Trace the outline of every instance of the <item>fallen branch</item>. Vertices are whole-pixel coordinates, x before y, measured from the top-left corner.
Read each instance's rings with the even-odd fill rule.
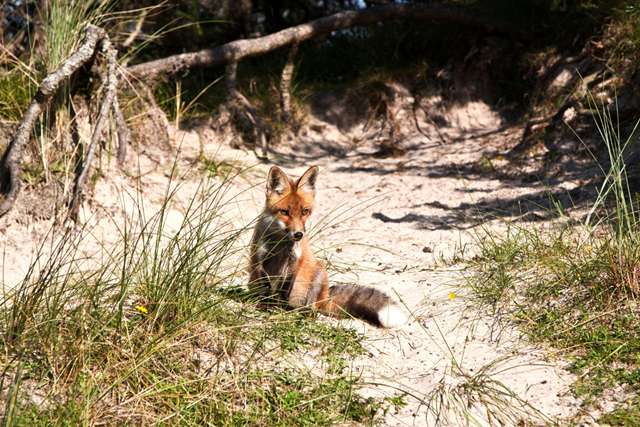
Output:
[[[531,39],[530,33],[515,25],[486,16],[466,8],[440,4],[422,4],[394,3],[357,10],[342,12],[304,24],[289,28],[273,34],[254,39],[237,40],[218,47],[206,49],[197,52],[185,53],[128,67],[124,70],[133,77],[139,79],[154,78],[165,72],[175,73],[195,68],[207,68],[237,62],[246,57],[262,55],[277,49],[300,43],[318,36],[353,26],[366,25],[388,20],[445,20],[482,28],[489,32],[503,33],[527,41]]]
[[[6,214],[14,205],[21,187],[19,175],[23,151],[28,142],[31,131],[36,121],[60,86],[65,81],[79,68],[92,61],[98,45],[106,36],[106,32],[102,29],[89,24],[85,29],[85,35],[81,42],[80,48],[67,59],[62,65],[43,80],[22,119],[15,135],[0,161],[0,192],[5,196],[0,204],[0,216]]]

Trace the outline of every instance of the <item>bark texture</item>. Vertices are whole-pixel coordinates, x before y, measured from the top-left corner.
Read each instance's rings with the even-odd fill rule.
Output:
[[[68,79],[78,69],[91,61],[99,44],[106,36],[105,30],[89,24],[85,29],[85,35],[78,50],[69,57],[62,65],[43,80],[22,119],[14,137],[0,162],[0,191],[4,196],[0,204],[0,216],[6,214],[14,204],[20,190],[20,180],[19,175],[23,151],[28,142],[31,131],[37,119],[62,83]]]
[[[358,25],[365,25],[388,20],[446,20],[482,28],[489,32],[503,33],[526,41],[531,38],[530,33],[512,24],[488,17],[471,10],[450,5],[436,4],[417,4],[395,3],[359,10],[342,12],[256,39],[237,40],[218,47],[206,49],[196,52],[181,54],[136,65],[126,68],[126,73],[137,79],[154,78],[163,73],[175,73],[195,68],[205,68],[223,65],[241,60],[246,57],[261,55],[277,49],[300,43],[315,37],[345,28]]]

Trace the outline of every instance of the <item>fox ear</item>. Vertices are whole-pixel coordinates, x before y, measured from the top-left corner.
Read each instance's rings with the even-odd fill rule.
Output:
[[[270,170],[268,176],[266,190],[266,194],[270,195],[274,192],[280,195],[291,192],[291,187],[288,179],[285,173],[279,168],[274,166]]]
[[[300,189],[306,193],[315,194],[316,190],[316,180],[319,173],[319,169],[318,166],[313,166],[304,173],[297,183],[297,189]]]

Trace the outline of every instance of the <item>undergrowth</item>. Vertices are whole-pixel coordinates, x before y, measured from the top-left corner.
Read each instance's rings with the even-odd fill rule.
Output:
[[[606,110],[598,113],[597,126],[609,154],[611,168],[603,170],[604,181],[589,212],[580,219],[572,219],[559,208],[548,210],[548,221],[543,225],[517,221],[503,221],[501,232],[494,232],[487,224],[475,235],[480,251],[474,262],[477,274],[468,281],[476,296],[496,313],[502,313],[504,322],[515,322],[534,341],[546,343],[567,353],[572,361],[568,369],[577,376],[572,391],[582,399],[585,410],[602,408],[599,403],[606,394],[617,402],[615,412],[604,415],[600,421],[615,425],[633,425],[640,417],[640,265],[638,194],[633,193],[628,181],[625,159],[634,148],[632,138],[622,142],[618,124]],[[611,388],[621,386],[612,398]]]
[[[237,167],[233,173],[205,178],[178,220],[170,212],[183,188],[173,183],[157,213],[150,214],[151,207],[137,200],[134,214],[121,226],[116,244],[105,246],[88,230],[54,229],[50,256],[44,251],[19,287],[6,291],[0,304],[0,364],[3,372],[0,397],[5,425],[286,425],[375,424],[386,411],[388,402],[359,395],[360,377],[351,375],[349,359],[364,352],[361,334],[341,326],[329,326],[299,312],[259,311],[240,286],[244,282],[246,247],[243,242],[247,229],[238,226],[231,209],[238,195],[231,195],[232,184],[244,171]]]

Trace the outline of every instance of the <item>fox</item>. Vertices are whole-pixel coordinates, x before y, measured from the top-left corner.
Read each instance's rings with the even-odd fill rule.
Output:
[[[266,186],[266,201],[264,209],[257,221],[250,246],[249,293],[279,303],[290,309],[307,309],[340,318],[350,316],[362,319],[375,326],[387,328],[400,326],[407,320],[398,303],[390,299],[389,295],[376,289],[352,284],[338,284],[330,286],[326,268],[316,257],[309,240],[306,225],[315,205],[316,183],[319,172],[318,166],[311,167],[297,180],[289,178],[280,168],[274,166],[269,171]]]

